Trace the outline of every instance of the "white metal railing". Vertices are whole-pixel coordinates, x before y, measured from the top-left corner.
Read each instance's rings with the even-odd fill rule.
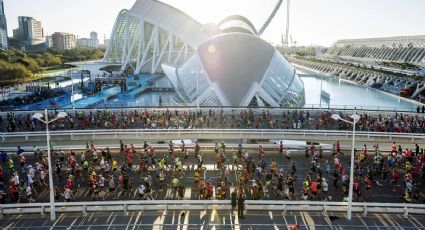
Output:
[[[301,140],[309,139],[316,140],[330,139],[334,137],[341,139],[345,137],[347,139],[352,137],[352,131],[338,130],[312,130],[290,129],[106,129],[108,130],[100,129],[98,130],[70,130],[50,131],[50,135],[52,138],[61,137],[70,137],[70,141],[76,136],[85,137],[89,136],[92,140],[99,136],[110,136],[114,137],[121,136],[132,136],[137,139],[147,138],[148,139],[161,139],[162,136],[175,135],[175,139],[180,139],[181,136],[195,138],[201,138],[210,135],[217,135],[217,138],[224,139],[224,135],[239,139],[248,138],[266,139],[275,138],[279,138],[284,139],[288,136],[299,136]],[[383,138],[391,140],[393,139],[424,140],[425,138],[425,134],[417,133],[402,133],[380,132],[374,132],[356,131],[356,138],[360,139]],[[1,141],[3,142],[9,138],[24,138],[27,140],[32,137],[45,137],[46,133],[43,131],[37,131],[33,132],[22,132],[0,133]]]
[[[55,210],[62,213],[77,212],[83,213],[92,212],[113,212],[121,211],[126,212],[146,210],[161,210],[165,211],[170,210],[209,210],[213,209],[222,210],[231,210],[231,204],[230,200],[151,200],[145,201],[133,200],[125,201],[78,202],[55,203]],[[299,201],[252,200],[246,200],[246,205],[247,211],[281,211],[324,212],[346,212],[348,204],[344,202]],[[425,204],[387,203],[355,203],[353,205],[353,212],[366,214],[371,213],[403,214],[406,218],[410,214],[425,214]],[[50,203],[21,203],[19,204],[8,204],[0,205],[0,214],[5,215],[28,214],[40,213],[41,215],[50,212]]]

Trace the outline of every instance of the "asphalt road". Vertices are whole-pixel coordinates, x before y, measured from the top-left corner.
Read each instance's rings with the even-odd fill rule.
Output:
[[[404,202],[402,195],[404,189],[403,170],[399,169],[400,177],[396,192],[391,192],[392,188],[389,177],[383,184],[383,187],[373,184],[370,192],[365,190],[365,184],[361,182],[363,201],[369,202],[396,203],[400,203]],[[198,184],[194,184],[194,170],[197,164],[195,157],[191,155],[185,168],[186,172],[181,181],[185,189],[184,199],[200,199]],[[304,153],[297,153],[293,152],[291,160],[295,160],[297,167],[295,189],[295,193],[297,200],[301,200],[303,181],[306,174],[310,169],[311,165],[310,161],[304,158]],[[160,190],[158,185],[160,180],[155,177],[155,171],[150,171],[153,178],[153,198],[157,200],[168,199],[177,199],[177,195],[171,187],[171,172],[168,172],[164,189]],[[340,182],[338,190],[334,188],[332,175],[325,174],[325,160],[330,159],[330,155],[325,155],[324,158],[319,160],[324,177],[327,179],[329,186],[329,195],[331,201],[342,201],[342,187]],[[204,163],[207,169],[200,177],[206,179],[209,177],[214,185],[219,172],[216,167],[213,153],[208,153],[204,155]],[[135,189],[143,182],[138,170],[139,157],[135,157],[134,163],[135,169],[130,175],[133,186],[133,191],[130,195],[118,197],[119,199],[126,200],[138,199]],[[266,152],[266,156],[267,168],[270,168],[272,159],[276,161],[278,165],[286,171],[291,172],[291,165],[289,161],[281,156],[276,152]],[[92,200],[87,189],[87,180],[77,179],[76,184],[80,184],[80,191],[74,191],[74,201],[88,201]],[[229,177],[229,183],[226,198],[230,199],[230,193],[235,188],[232,186],[237,184],[240,171],[232,170]],[[48,202],[49,198],[47,189],[37,188],[36,202]],[[66,167],[62,166],[61,181],[57,175],[54,176],[54,184],[59,186],[62,192],[65,185]],[[262,199],[278,200],[283,198],[275,196],[274,187],[268,187],[269,191],[269,196]],[[345,165],[347,174],[349,173],[349,156],[347,152],[342,158],[341,162]],[[120,162],[125,160],[119,153],[113,153],[113,156]],[[252,158],[258,160],[258,154],[250,152]],[[424,191],[425,187],[423,183],[418,185],[419,190]],[[5,170],[6,176],[9,174],[6,165],[2,165]],[[100,168],[96,166],[96,171],[97,175],[101,174]],[[106,200],[112,200],[112,195],[106,195]],[[27,202],[25,197],[21,195],[21,202]],[[423,203],[423,198],[415,201],[415,203]],[[183,160],[183,155],[177,151],[177,155]],[[19,168],[15,157],[15,167]],[[117,171],[114,175],[117,184]],[[104,197],[105,193],[101,192],[99,196]],[[249,186],[246,186],[245,190],[250,191]],[[228,167],[232,168],[230,159]],[[21,180],[24,180],[25,176],[21,175]],[[248,200],[252,195],[248,192]],[[63,197],[59,200],[63,202]],[[78,163],[80,158],[77,158]]]

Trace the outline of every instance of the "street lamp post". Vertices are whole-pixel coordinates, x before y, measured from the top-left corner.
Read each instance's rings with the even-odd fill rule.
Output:
[[[342,118],[337,114],[333,114],[331,117],[335,120],[340,120],[353,125],[353,132],[352,145],[351,154],[350,175],[349,193],[348,200],[348,204],[347,219],[351,221],[352,213],[352,205],[353,193],[354,173],[354,157],[355,153],[354,151],[355,147],[355,143],[356,123],[360,120],[360,116],[357,114],[355,110],[352,116],[350,117],[354,120],[353,121],[349,121]]]
[[[50,144],[49,123],[56,121],[58,119],[66,117],[68,115],[64,112],[61,112],[57,114],[56,118],[53,118],[55,119],[49,121],[47,109],[45,109],[44,113],[44,120],[42,120],[43,116],[43,114],[41,113],[35,113],[32,117],[42,122],[46,125],[46,137],[47,143],[48,163],[49,182],[50,198],[50,211],[51,221],[55,221],[56,217],[55,213],[54,196],[53,180],[52,169],[53,166],[51,161],[52,161],[51,157]]]
[[[72,91],[71,95],[72,107],[73,111],[75,111],[75,106],[74,93],[74,89],[73,85],[74,85],[73,79],[74,81],[73,77],[72,70],[68,70],[68,75],[70,72],[71,81],[71,85]]]

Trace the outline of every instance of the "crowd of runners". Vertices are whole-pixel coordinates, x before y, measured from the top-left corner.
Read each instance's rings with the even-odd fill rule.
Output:
[[[81,152],[53,150],[53,162],[54,196],[56,201],[130,199],[232,199],[236,197],[246,199],[326,200],[341,201],[347,199],[349,183],[349,164],[345,160],[339,141],[334,144],[332,150],[325,153],[321,147],[313,145],[305,148],[305,152],[301,153],[301,161],[309,162],[307,168],[300,168],[300,162],[295,160],[295,156],[280,142],[272,149],[266,149],[259,145],[257,150],[247,149],[241,143],[236,150],[229,150],[224,143],[216,143],[209,153],[199,142],[189,148],[184,141],[177,144],[170,142],[167,150],[160,151],[146,142],[139,149],[132,144],[127,144],[120,141],[120,150],[100,149],[93,143],[87,143],[86,149]],[[361,149],[356,150],[355,160],[354,201],[374,201],[370,193],[379,190],[387,190],[395,197],[401,198],[406,202],[422,203],[424,200],[420,188],[424,188],[425,173],[424,150],[417,145],[411,148],[393,143],[391,153],[382,153],[378,144],[371,147],[365,146]],[[41,202],[40,194],[48,194],[48,160],[44,151],[34,146],[34,156],[26,156],[19,146],[15,154],[8,154],[3,151],[0,155],[0,203]],[[213,160],[214,168],[209,167],[203,160],[208,157]],[[196,196],[185,194],[189,186]]]
[[[35,92],[30,95],[28,95],[21,97],[17,97],[10,99],[4,100],[0,100],[0,106],[1,110],[5,111],[14,109],[14,108],[25,105],[29,105],[35,103],[51,98],[57,97],[64,94],[65,93],[63,90],[59,89],[52,89],[54,90],[49,89],[44,91],[39,92]]]
[[[211,109],[202,111],[160,110],[131,110],[121,111],[113,110],[81,111],[69,112],[67,117],[63,119],[59,119],[49,125],[51,130],[77,129],[125,129],[129,128],[146,129],[170,129],[221,128],[256,129],[337,129],[344,130],[351,129],[349,125],[343,122],[334,121],[331,117],[333,111],[316,111],[288,110],[280,112],[278,115],[267,110],[239,110],[225,111],[221,109]],[[361,119],[357,124],[357,130],[365,131],[388,132],[417,133],[425,133],[425,116],[421,114],[407,114],[397,113],[390,115],[361,112],[360,114]],[[0,117],[0,132],[6,132],[35,131],[46,130],[43,123],[33,118],[31,113],[21,114],[17,114],[10,112]],[[340,113],[342,118],[350,119],[351,112]],[[55,118],[55,111],[50,111],[48,116]]]

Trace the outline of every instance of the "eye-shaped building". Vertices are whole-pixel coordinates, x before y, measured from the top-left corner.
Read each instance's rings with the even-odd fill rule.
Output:
[[[121,71],[131,71],[135,74],[144,73],[164,73],[176,91],[175,105],[226,106],[270,106],[275,107],[300,106],[304,105],[304,85],[295,70],[281,54],[272,45],[260,38],[259,34],[251,22],[243,16],[233,15],[226,18],[216,25],[203,25],[184,13],[171,6],[156,0],[138,0],[131,10],[121,12],[114,27],[110,42],[104,58],[105,62],[121,64]]]

